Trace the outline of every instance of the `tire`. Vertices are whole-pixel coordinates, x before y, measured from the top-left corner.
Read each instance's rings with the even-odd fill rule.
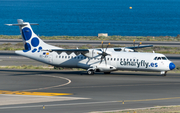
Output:
[[[88,76],[89,75],[93,75],[94,73],[94,71],[87,71]]]

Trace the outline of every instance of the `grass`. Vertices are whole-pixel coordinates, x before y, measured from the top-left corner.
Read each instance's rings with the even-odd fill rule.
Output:
[[[25,65],[21,65],[23,66],[0,66],[1,69],[42,69],[49,70],[53,68],[52,66],[47,67],[41,66]]]
[[[141,41],[180,41],[180,35],[175,36],[177,37],[169,36],[118,36],[114,35],[114,36],[103,37],[91,36],[40,36],[41,39],[48,40],[101,40],[99,41],[106,40],[121,41],[134,41],[132,40]],[[19,35],[0,35],[0,39],[21,39],[21,36]]]
[[[5,43],[0,45],[0,50],[11,51],[19,50],[23,50],[24,49],[23,42],[22,42],[15,44],[16,45],[9,43]]]

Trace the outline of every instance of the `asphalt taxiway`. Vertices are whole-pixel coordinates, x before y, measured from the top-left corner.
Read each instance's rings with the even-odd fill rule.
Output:
[[[34,112],[41,113],[52,113],[56,112],[69,113],[80,113],[97,111],[101,111],[118,110],[130,108],[137,108],[157,106],[168,105],[179,105],[180,101],[180,89],[179,91],[180,83],[180,75],[168,73],[166,77],[159,75],[159,73],[131,72],[114,72],[109,75],[105,75],[102,73],[97,73],[93,76],[88,75],[83,71],[57,71],[35,70],[12,70],[0,69],[0,100],[2,100],[0,106],[0,112],[16,113],[23,112],[30,113]]]

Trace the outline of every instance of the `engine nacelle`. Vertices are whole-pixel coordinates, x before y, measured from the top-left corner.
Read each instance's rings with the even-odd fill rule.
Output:
[[[100,51],[95,49],[94,49],[89,49],[89,52],[87,53],[82,54],[87,57],[92,58],[97,57],[95,58],[100,57],[98,58],[102,57],[97,53],[102,51]]]
[[[134,52],[134,50],[133,49],[123,48],[122,47],[122,51],[127,52]]]

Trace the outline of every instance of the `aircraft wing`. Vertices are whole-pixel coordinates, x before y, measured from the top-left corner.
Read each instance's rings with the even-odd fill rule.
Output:
[[[135,49],[148,47],[153,47],[153,45],[141,45],[143,46],[138,46],[128,47],[124,47],[130,49]]]
[[[142,45],[138,46],[126,47],[114,48],[115,51],[121,51],[123,49],[121,48],[128,49],[134,49],[132,50],[136,49],[148,47],[153,47],[153,45]]]

